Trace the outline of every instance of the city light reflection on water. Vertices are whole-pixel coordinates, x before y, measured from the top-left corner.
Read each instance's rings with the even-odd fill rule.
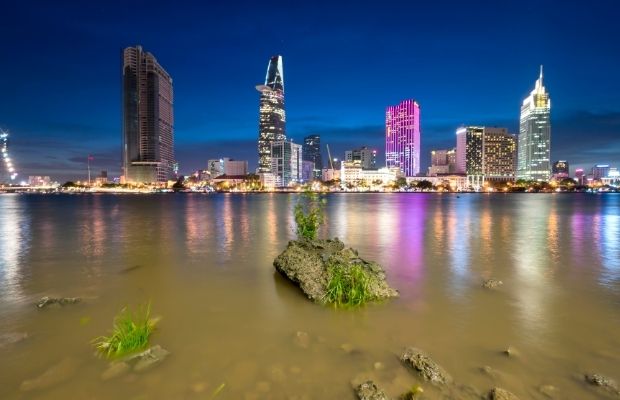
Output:
[[[375,260],[386,269],[388,279],[402,294],[397,300],[364,309],[336,311],[309,303],[297,289],[274,272],[273,259],[295,235],[292,211],[300,196],[293,194],[219,195],[178,194],[145,196],[76,195],[72,196],[0,195],[0,336],[25,331],[40,339],[20,347],[0,347],[0,375],[8,382],[0,387],[0,398],[18,397],[19,385],[67,355],[93,363],[89,340],[105,332],[115,312],[124,306],[151,301],[155,311],[164,315],[155,340],[175,355],[151,373],[140,374],[132,384],[101,382],[98,365],[76,372],[75,378],[53,389],[60,398],[87,397],[87,393],[101,393],[103,398],[184,398],[196,378],[229,383],[230,398],[243,398],[259,379],[270,381],[262,369],[247,365],[250,361],[287,372],[302,365],[304,380],[273,381],[272,392],[277,399],[289,394],[307,394],[312,398],[347,398],[351,393],[346,383],[370,362],[381,361],[393,372],[400,370],[392,355],[406,345],[419,345],[440,361],[456,379],[484,389],[489,382],[477,372],[481,365],[500,365],[510,388],[523,398],[530,398],[530,389],[510,382],[539,382],[540,375],[576,398],[592,398],[586,388],[569,379],[579,364],[612,373],[617,362],[620,292],[620,196],[572,195],[335,194],[327,196],[326,223],[320,234],[339,237],[366,259]],[[44,295],[85,296],[85,303],[77,307],[38,313],[31,305]],[[516,345],[528,368],[497,355],[508,345]],[[309,349],[299,349],[290,342],[297,331],[309,332],[312,342]],[[340,350],[344,342],[363,350],[369,357],[353,361]],[[480,287],[483,279],[498,278],[505,284],[493,292]],[[91,317],[94,324],[75,329],[84,315]],[[319,391],[308,382],[326,382]],[[434,399],[433,387],[424,392]]]

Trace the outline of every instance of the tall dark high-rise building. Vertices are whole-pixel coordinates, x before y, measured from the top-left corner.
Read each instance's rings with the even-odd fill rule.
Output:
[[[257,85],[256,88],[260,93],[259,128],[258,151],[259,156],[258,165],[258,173],[265,173],[272,172],[271,151],[271,146],[274,141],[286,141],[285,129],[284,88],[282,57],[278,55],[271,57],[268,66],[264,85]]]
[[[302,161],[310,161],[314,163],[313,172],[313,178],[321,178],[322,171],[323,165],[321,153],[320,142],[320,135],[310,135],[304,138],[304,143],[302,149]]]
[[[170,75],[164,70],[151,53],[143,51],[141,46],[124,48],[123,54],[122,85],[123,143],[122,154],[123,174],[125,182],[164,182],[173,178],[174,152],[173,84]]]

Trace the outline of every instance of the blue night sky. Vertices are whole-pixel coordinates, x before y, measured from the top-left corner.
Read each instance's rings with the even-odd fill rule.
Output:
[[[153,53],[174,79],[176,156],[183,174],[206,166],[207,159],[225,156],[248,160],[252,169],[256,166],[259,95],[254,86],[263,82],[269,56],[283,54],[288,137],[300,143],[306,134],[318,133],[338,158],[348,148],[364,145],[378,148],[383,163],[385,107],[411,97],[421,104],[422,167],[428,166],[430,149],[455,146],[455,130],[460,124],[505,126],[516,134],[521,101],[533,88],[540,64],[544,64],[546,85],[552,100],[552,159],[567,159],[573,167],[590,167],[595,163],[610,163],[620,167],[620,23],[620,5],[613,1],[565,2],[539,1],[391,1],[333,1],[325,2],[195,2],[116,2],[16,1],[3,4],[0,47],[2,58],[0,81],[0,126],[11,133],[12,156],[21,176],[48,175],[60,180],[85,178],[87,154],[94,154],[93,170],[107,169],[114,177],[120,173],[121,114],[120,101],[121,48],[138,44]]]

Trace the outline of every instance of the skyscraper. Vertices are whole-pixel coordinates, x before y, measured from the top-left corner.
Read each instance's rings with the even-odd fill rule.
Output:
[[[289,140],[273,141],[271,147],[271,153],[270,160],[272,164],[270,172],[275,176],[275,187],[287,187],[292,184],[301,182],[302,178],[302,146]]]
[[[258,165],[258,173],[264,173],[271,172],[272,165],[271,160],[271,146],[273,142],[286,140],[285,129],[284,88],[282,57],[278,55],[271,57],[269,62],[264,85],[257,85],[256,88],[260,93],[259,128],[258,151],[259,156]]]
[[[303,161],[311,161],[313,164],[313,177],[320,179],[321,177],[323,165],[321,153],[320,142],[320,135],[310,135],[304,138],[304,143],[302,149],[302,157]]]
[[[415,100],[404,100],[398,105],[386,107],[386,166],[390,168],[394,167],[399,168],[404,175],[409,177],[418,175],[420,168],[420,108],[418,104]]]
[[[467,174],[469,183],[475,186],[479,186],[486,180],[514,180],[517,150],[516,138],[504,128],[472,126],[457,128],[456,171]]]
[[[164,70],[151,53],[144,52],[141,46],[125,48],[123,52],[122,89],[123,139],[122,162],[124,179],[128,182],[163,182],[174,178],[174,147],[173,88],[172,79],[168,73]]]
[[[518,141],[518,160],[517,177],[520,179],[533,180],[549,180],[551,172],[550,157],[550,98],[543,84],[543,68],[541,65],[539,79],[536,81],[534,90],[530,94],[523,102],[521,109],[520,120],[520,131]]]

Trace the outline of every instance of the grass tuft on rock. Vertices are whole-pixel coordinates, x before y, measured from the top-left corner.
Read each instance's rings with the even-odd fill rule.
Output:
[[[302,194],[299,202],[295,205],[294,212],[294,217],[296,225],[296,232],[299,239],[312,240],[317,239],[319,227],[320,227],[324,220],[324,209],[325,199],[320,199],[317,193],[307,192]]]
[[[344,265],[337,263],[328,266],[328,281],[325,302],[332,304],[338,307],[356,307],[364,305],[370,301],[374,300],[369,288],[371,278],[362,265],[354,264],[348,267]]]
[[[150,304],[147,305],[139,307],[137,311],[132,313],[127,307],[123,308],[120,312],[114,319],[113,329],[110,336],[101,336],[93,340],[93,344],[100,353],[109,358],[113,358],[144,349],[148,344],[150,336],[154,330],[159,319],[152,319],[150,312]]]

